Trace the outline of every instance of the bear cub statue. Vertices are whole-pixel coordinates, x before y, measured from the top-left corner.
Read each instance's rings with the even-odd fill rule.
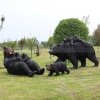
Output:
[[[40,66],[36,63],[38,62],[36,62],[30,58],[27,54],[23,53],[21,56],[24,62],[28,65],[31,70],[37,72],[35,74],[39,75],[43,75],[45,70],[44,68],[40,68]]]
[[[48,75],[48,76],[52,76],[53,73],[56,73],[57,77],[59,74],[59,72],[62,72],[63,75],[66,70],[67,74],[71,73],[70,72],[65,63],[63,62],[56,62],[58,63],[48,64],[47,63],[46,68],[49,72],[50,71]]]

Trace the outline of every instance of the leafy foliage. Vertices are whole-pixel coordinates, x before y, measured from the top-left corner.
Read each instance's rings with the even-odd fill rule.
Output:
[[[27,38],[26,42],[27,40],[27,46],[31,51],[31,59],[32,57],[32,53],[33,49],[36,50],[33,48],[39,44],[38,40],[34,37],[30,38]]]
[[[41,45],[45,48],[49,47],[48,46],[48,41],[41,41]]]
[[[53,38],[53,36],[49,37],[48,41],[48,45],[51,47],[54,43]]]
[[[60,42],[65,38],[71,36],[77,36],[85,40],[87,39],[88,33],[88,29],[86,25],[86,24],[79,20],[75,18],[71,18],[69,19],[65,19],[60,21],[60,22],[56,28],[53,35],[54,41],[55,43],[59,43]]]
[[[10,41],[7,43],[9,44],[7,45],[13,49],[15,49],[16,45],[17,42],[15,41]]]
[[[25,44],[25,38],[22,38],[18,43],[19,46],[21,50],[21,54],[22,52],[22,50]]]
[[[1,48],[5,47],[3,46],[8,47],[12,47],[10,48],[15,49],[17,44],[17,41],[10,41],[6,42],[0,43]]]
[[[94,45],[99,46],[100,46],[100,25],[98,25],[97,29],[94,31],[93,38]]]

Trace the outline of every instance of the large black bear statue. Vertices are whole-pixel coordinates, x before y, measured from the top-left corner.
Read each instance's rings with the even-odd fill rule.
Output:
[[[58,58],[55,62],[63,61],[63,63],[66,59],[70,60],[73,65],[73,66],[76,70],[78,67],[78,60],[80,60],[81,64],[81,66],[85,67],[86,65],[86,58],[87,58],[92,61],[95,65],[96,66],[98,66],[99,62],[96,57],[94,48],[93,47],[93,46],[88,43],[84,41],[83,41],[77,37],[72,37],[70,38],[64,39],[64,41],[62,43],[55,45],[51,47],[49,53],[52,55],[54,55],[58,57]]]
[[[56,73],[57,77],[59,74],[59,72],[62,72],[62,74],[66,71],[68,75],[70,72],[67,67],[65,63],[63,62],[56,62],[58,63],[48,64],[47,63],[46,68],[49,72],[50,71],[48,75],[48,76],[52,76],[53,73]]]
[[[4,65],[7,70],[9,74],[16,75],[23,75],[31,77],[38,72],[35,71],[30,69],[28,65],[24,62],[22,58],[18,53],[14,53],[13,49],[12,48],[8,48],[4,47],[4,53],[3,51],[4,57]]]

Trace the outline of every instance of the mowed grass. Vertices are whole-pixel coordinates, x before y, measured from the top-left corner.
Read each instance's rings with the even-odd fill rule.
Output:
[[[74,70],[70,69],[71,73],[69,75],[65,74],[64,75],[48,77],[48,70],[47,72],[46,70],[44,75],[35,75],[31,78],[30,78],[26,76],[21,76],[9,75],[6,70],[5,68],[0,69],[0,100],[100,100],[100,66],[98,67],[93,67],[93,63],[91,61],[87,60],[87,67],[83,68],[80,68],[80,67],[76,70]],[[52,57],[50,60],[50,56],[47,49],[43,49],[40,56],[38,57],[34,55],[32,59],[34,59],[40,66],[45,68],[45,66],[46,64],[54,62],[56,59],[56,57]],[[3,55],[1,50],[0,55],[0,67],[4,66],[3,65]],[[67,65],[69,69],[73,65],[69,63],[69,64]],[[22,52],[25,52],[30,53],[30,51],[26,50]]]

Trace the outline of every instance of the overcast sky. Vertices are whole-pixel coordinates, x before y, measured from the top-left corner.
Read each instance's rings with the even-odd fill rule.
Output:
[[[3,27],[3,28],[0,32],[0,43],[1,41],[14,40],[18,40],[25,36],[26,37],[30,37],[34,36],[40,41],[46,41],[53,33],[55,28],[58,24],[60,20],[68,18],[78,18],[81,20],[83,16],[90,16],[89,18],[90,24],[89,22],[88,26],[91,34],[96,28],[99,23],[100,25],[100,0],[0,0],[0,19],[3,13],[3,16],[4,14],[6,20],[5,21]]]

